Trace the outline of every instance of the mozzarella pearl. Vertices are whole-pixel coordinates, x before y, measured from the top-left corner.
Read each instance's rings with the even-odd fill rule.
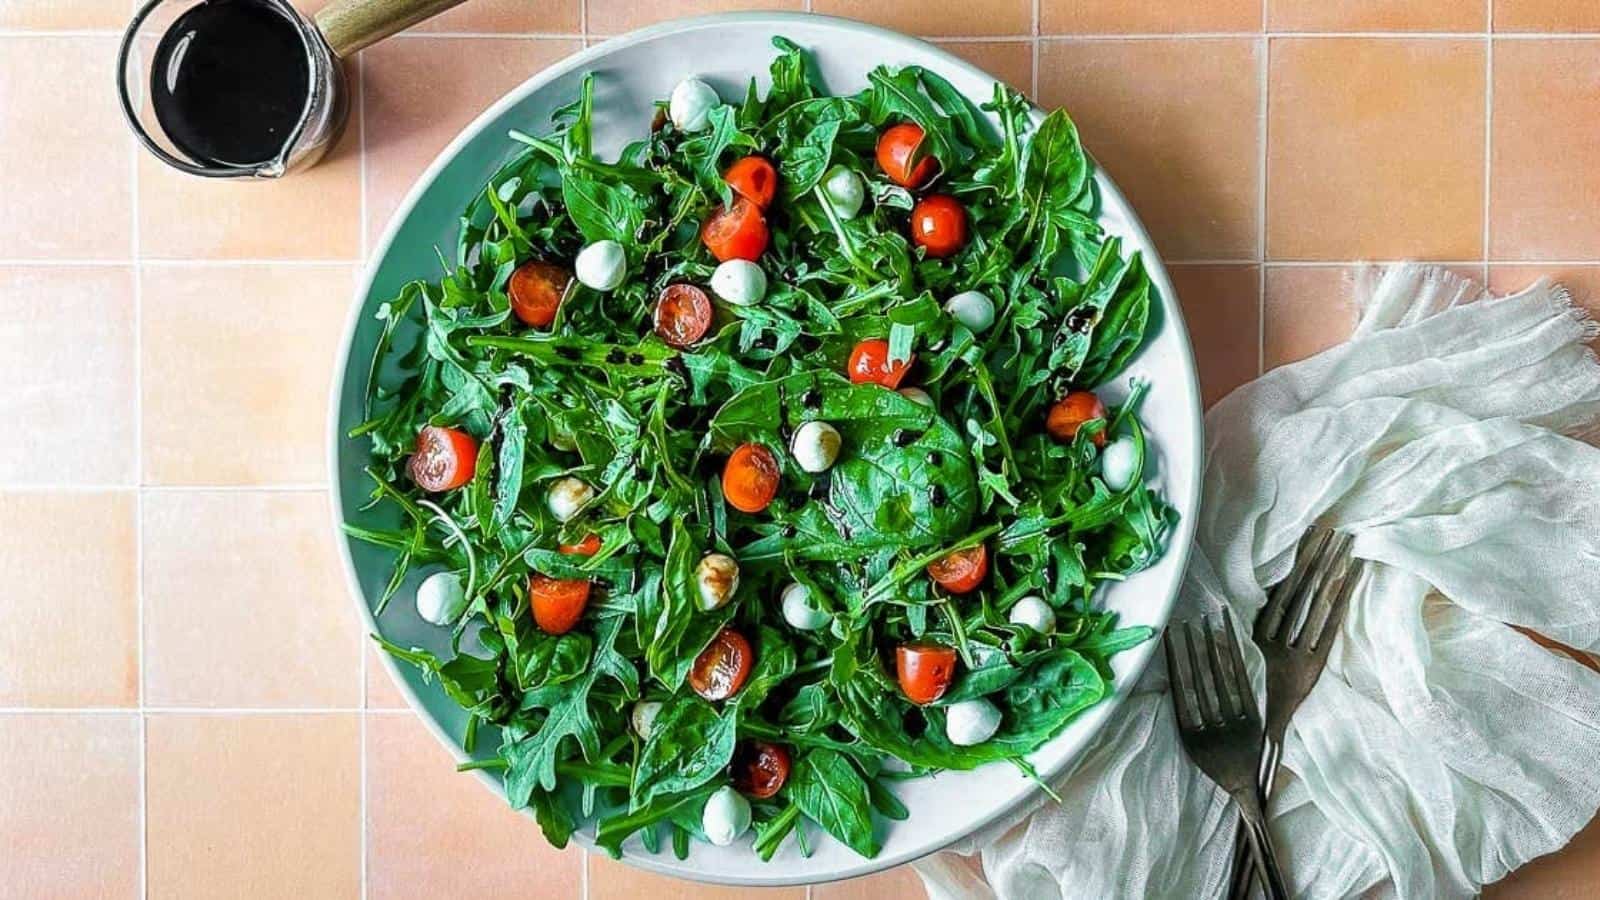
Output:
[[[751,808],[748,800],[730,786],[722,786],[707,799],[702,816],[702,826],[708,840],[719,846],[728,846],[744,834],[751,824]]]
[[[1122,437],[1110,443],[1101,453],[1101,475],[1107,487],[1113,491],[1122,491],[1129,487],[1135,477],[1138,462],[1137,449],[1133,440],[1128,437]]]
[[[1001,714],[997,707],[988,700],[979,698],[951,704],[946,710],[946,732],[950,741],[959,746],[972,746],[988,740],[997,732],[1000,722]]]
[[[730,556],[720,553],[711,553],[702,558],[696,567],[696,581],[701,611],[711,611],[721,608],[732,598],[739,584],[739,568],[737,562]]]
[[[969,290],[953,296],[945,303],[944,308],[947,313],[974,333],[980,333],[992,326],[995,318],[994,304],[983,292]]]
[[[655,720],[659,714],[663,706],[661,702],[640,700],[634,704],[630,716],[632,727],[641,740],[648,740]]]
[[[933,399],[924,389],[914,387],[905,387],[898,390],[899,394],[921,405],[931,408],[935,406]]]
[[[760,302],[767,290],[767,278],[760,266],[753,262],[741,259],[731,259],[718,265],[711,278],[711,286],[715,294],[725,301],[736,306],[750,306]]]
[[[1049,634],[1054,631],[1056,622],[1054,611],[1041,597],[1029,595],[1022,598],[1013,606],[1007,619],[1013,624],[1025,626],[1040,634]]]
[[[594,491],[588,484],[574,477],[567,476],[558,480],[550,487],[547,499],[548,509],[559,522],[565,523],[575,516],[594,496]]]
[[[441,626],[453,624],[465,611],[467,603],[462,583],[458,576],[450,572],[440,571],[427,576],[418,586],[415,599],[417,611],[420,617],[431,624]]]
[[[786,622],[797,630],[812,631],[825,627],[831,620],[831,614],[816,607],[812,601],[810,589],[798,583],[791,583],[782,590],[780,597],[782,614]]]
[[[577,279],[586,286],[597,291],[608,292],[618,287],[625,280],[627,267],[624,249],[617,241],[607,239],[594,242],[584,247],[576,257],[574,268]]]
[[[828,470],[837,459],[842,443],[842,436],[832,425],[821,421],[809,421],[798,427],[791,438],[791,452],[799,466],[806,472],[819,473]]]
[[[835,214],[841,219],[846,220],[854,218],[860,211],[864,203],[865,193],[861,178],[848,168],[841,166],[836,166],[825,176],[822,184],[823,192]]]
[[[713,88],[702,80],[693,77],[682,80],[672,91],[669,102],[669,116],[678,131],[695,132],[703,130],[709,126],[709,113],[722,102]]]

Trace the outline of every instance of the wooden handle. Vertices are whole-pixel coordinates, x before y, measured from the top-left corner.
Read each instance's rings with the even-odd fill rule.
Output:
[[[460,4],[464,0],[334,0],[314,15],[315,23],[335,55],[344,59],[368,46]]]

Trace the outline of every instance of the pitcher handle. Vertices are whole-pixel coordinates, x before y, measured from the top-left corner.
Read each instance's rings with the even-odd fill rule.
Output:
[[[372,44],[460,4],[464,0],[335,0],[315,14],[314,21],[333,53],[343,59]]]

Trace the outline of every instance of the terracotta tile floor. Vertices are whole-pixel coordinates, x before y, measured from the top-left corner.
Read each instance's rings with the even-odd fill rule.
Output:
[[[1358,257],[1430,256],[1510,290],[1549,272],[1595,310],[1600,284],[1600,6],[1590,0],[732,0],[479,0],[365,55],[355,73],[363,101],[341,145],[320,169],[282,185],[213,184],[177,177],[136,152],[108,91],[117,28],[132,0],[0,0],[0,328],[0,412],[34,426],[0,433],[0,565],[13,573],[0,594],[0,848],[0,896],[217,896],[219,883],[241,896],[414,897],[539,882],[544,898],[721,895],[545,845],[532,827],[451,769],[357,634],[326,538],[321,424],[329,362],[354,274],[401,192],[461,124],[516,82],[592,40],[674,16],[732,8],[804,9],[861,17],[928,36],[1042,99],[1072,108],[1089,145],[1138,203],[1165,252],[1195,339],[1207,403],[1271,366],[1338,342],[1353,322],[1344,287]],[[1485,894],[1496,899],[1590,896],[1600,859],[1600,828],[1590,828],[1568,850],[1528,866]],[[908,900],[923,895],[916,877],[902,869],[873,878],[768,896]],[[470,851],[482,861],[464,876],[458,860]]]

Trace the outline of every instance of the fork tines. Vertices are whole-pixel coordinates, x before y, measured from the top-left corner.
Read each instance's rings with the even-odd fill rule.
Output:
[[[1239,648],[1225,614],[1203,616],[1199,623],[1192,621],[1170,625],[1163,641],[1179,726],[1187,732],[1255,723],[1259,718],[1254,697]]]
[[[1324,634],[1330,621],[1338,623],[1355,587],[1357,563],[1349,552],[1354,539],[1351,535],[1320,528],[1309,531],[1300,544],[1296,562],[1289,576],[1272,590],[1267,603],[1258,614],[1253,634],[1257,644],[1277,644],[1309,651],[1326,650],[1325,636],[1331,642],[1332,634]]]

